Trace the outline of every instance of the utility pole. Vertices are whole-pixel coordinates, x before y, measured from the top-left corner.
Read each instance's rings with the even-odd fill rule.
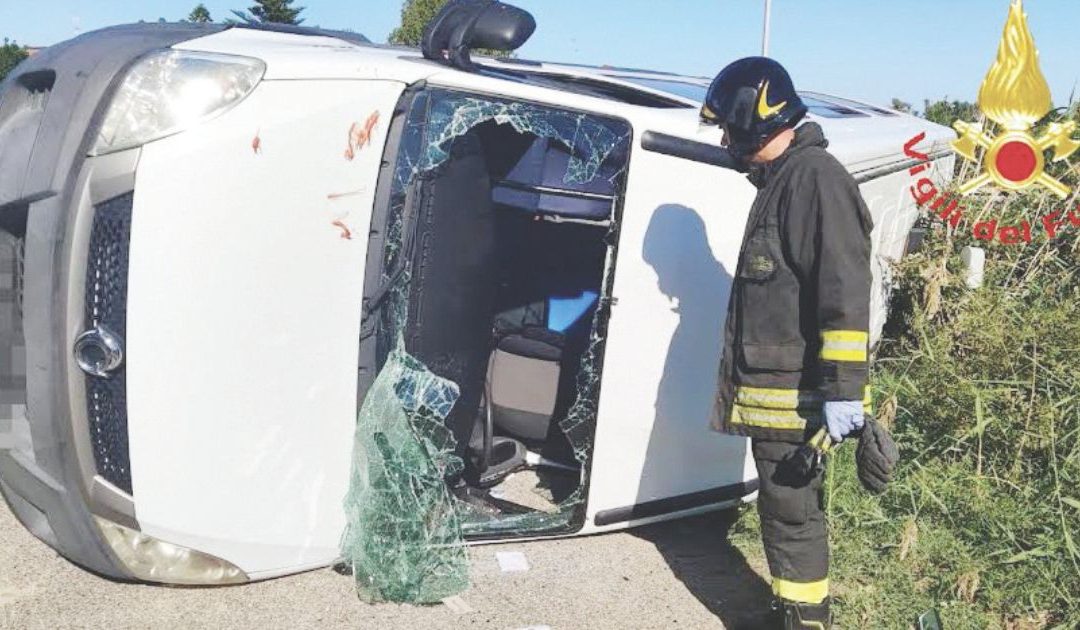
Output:
[[[771,15],[771,8],[772,0],[764,0],[764,19],[762,43],[762,56],[768,56],[770,37]]]

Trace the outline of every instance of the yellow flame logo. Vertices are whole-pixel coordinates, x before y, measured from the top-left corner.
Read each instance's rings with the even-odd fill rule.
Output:
[[[992,181],[1006,190],[1022,190],[1034,185],[1041,185],[1064,199],[1071,192],[1068,187],[1045,172],[1045,151],[1054,150],[1053,161],[1065,160],[1080,147],[1071,137],[1077,125],[1073,121],[1051,124],[1040,138],[1030,135],[1030,128],[1051,110],[1051,92],[1039,66],[1038,53],[1023,10],[1022,0],[1013,0],[995,61],[983,81],[978,95],[978,106],[985,116],[1005,129],[1003,133],[993,136],[984,131],[981,124],[956,121],[953,126],[961,136],[952,143],[954,150],[965,159],[977,162],[977,147],[984,150],[984,173],[960,186],[960,192],[966,196]]]
[[[1027,130],[1051,110],[1051,96],[1049,87],[1039,65],[1038,54],[1023,11],[1021,1],[1011,4],[1003,36],[995,61],[985,78],[979,91],[978,106],[988,117],[1008,130]]]

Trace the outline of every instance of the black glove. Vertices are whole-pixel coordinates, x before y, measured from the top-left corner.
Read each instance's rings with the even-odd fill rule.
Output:
[[[865,421],[865,426],[856,449],[857,474],[863,486],[870,492],[874,494],[881,494],[891,480],[894,469],[899,459],[899,451],[893,439],[887,430],[868,416]]]

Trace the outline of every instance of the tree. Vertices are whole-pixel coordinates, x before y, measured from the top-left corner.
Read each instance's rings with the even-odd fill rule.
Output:
[[[187,18],[188,22],[199,23],[207,23],[214,22],[209,11],[204,4],[199,3]]]
[[[304,7],[291,8],[293,0],[255,0],[256,4],[249,8],[250,16],[240,10],[232,12],[245,21],[253,21],[263,23],[275,23],[297,25],[303,23],[304,19],[298,19],[299,14],[304,11]]]
[[[393,44],[416,46],[420,45],[425,26],[442,8],[448,0],[406,0],[402,10],[401,25],[392,32],[389,37],[389,42]]]
[[[426,26],[438,13],[449,0],[406,0],[402,10],[401,25],[392,32],[389,37],[389,43],[393,44],[411,46],[419,46]],[[473,53],[495,57],[514,57],[513,52],[484,49],[474,49]]]
[[[18,64],[29,56],[29,54],[26,49],[15,42],[4,38],[1,46],[0,44],[0,81],[2,81]]]
[[[911,104],[904,101],[898,98],[894,97],[891,102],[891,108],[896,111],[904,113],[911,113],[912,109]]]

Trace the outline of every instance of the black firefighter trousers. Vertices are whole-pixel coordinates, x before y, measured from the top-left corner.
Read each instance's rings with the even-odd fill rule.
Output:
[[[757,504],[761,525],[763,544],[773,581],[773,593],[779,597],[789,601],[816,604],[824,600],[828,593],[829,553],[823,494],[824,466],[811,478],[799,477],[783,462],[797,451],[801,444],[753,439],[752,448],[760,483]]]

